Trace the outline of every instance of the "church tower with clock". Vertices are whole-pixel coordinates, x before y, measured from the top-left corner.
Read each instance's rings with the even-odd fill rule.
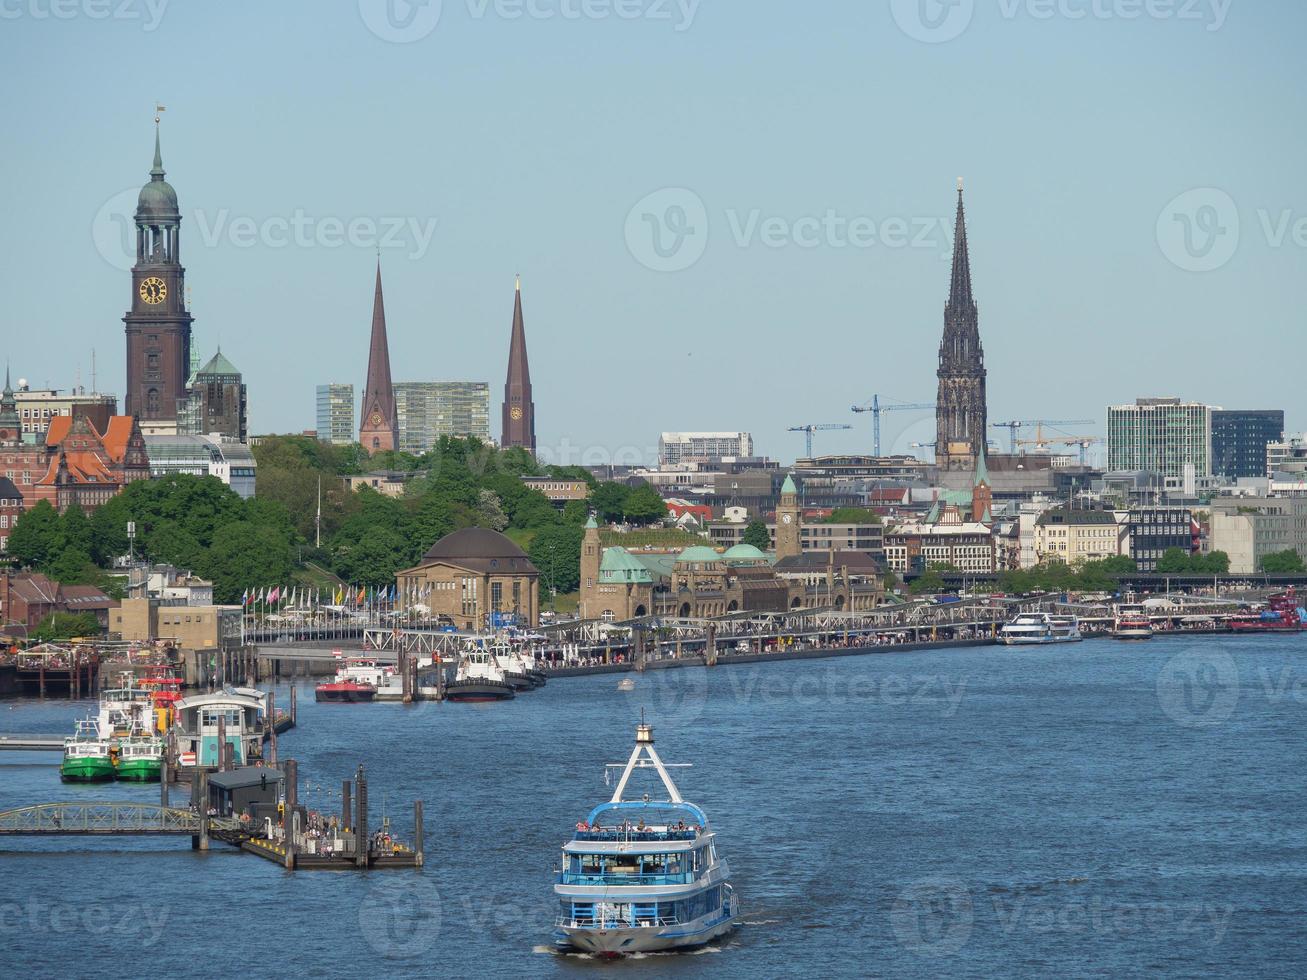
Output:
[[[391,373],[379,261],[378,260],[374,297],[374,303],[366,384],[363,394],[359,441],[369,454],[397,449],[399,442],[397,407]]]
[[[781,489],[780,500],[776,512],[776,520],[774,536],[775,544],[775,553],[778,560],[788,557],[797,557],[802,553],[801,510],[796,486],[791,475],[787,474]]]
[[[179,230],[181,219],[176,192],[164,178],[157,116],[156,141],[150,180],[140,191],[135,217],[136,233],[136,261],[132,269],[132,306],[123,319],[126,327],[126,376],[125,413],[136,417],[144,432],[175,433],[180,401],[184,406],[191,353],[191,317],[184,304],[184,271],[179,258]]]
[[[526,344],[521,296],[520,277],[516,283],[515,299],[512,323],[508,367],[502,407],[502,437],[501,444],[503,448],[521,447],[532,453],[536,450],[533,398]]]

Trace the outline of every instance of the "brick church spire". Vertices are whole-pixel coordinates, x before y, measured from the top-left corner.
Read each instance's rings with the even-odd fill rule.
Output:
[[[398,425],[396,404],[391,374],[379,259],[376,276],[367,378],[362,401],[363,410],[360,426],[360,444],[371,454],[381,451],[397,449],[398,445]]]
[[[978,329],[978,309],[973,297],[962,183],[959,177],[953,260],[949,296],[945,311],[945,328],[939,352],[936,459],[943,468],[972,467],[981,455],[987,439],[986,374],[983,351]]]
[[[516,281],[515,299],[507,374],[502,409],[502,448],[521,447],[533,453],[536,448],[533,401],[522,309],[520,277]]]

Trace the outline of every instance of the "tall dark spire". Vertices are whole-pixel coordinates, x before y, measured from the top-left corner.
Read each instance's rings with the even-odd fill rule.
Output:
[[[502,410],[502,433],[501,446],[506,447],[523,447],[534,453],[536,446],[534,420],[534,409],[523,318],[520,276],[516,285],[507,375]]]
[[[150,174],[153,180],[163,180],[166,175],[162,162],[161,155],[160,130],[158,121],[156,119],[156,137],[153,164]]]
[[[398,445],[398,427],[397,410],[391,374],[380,265],[378,260],[376,275],[367,377],[362,402],[363,412],[360,425],[360,442],[369,453],[395,449]]]
[[[964,209],[962,179],[959,178],[952,271],[950,290],[949,306],[957,310],[963,310],[974,306]]]
[[[945,325],[939,353],[936,458],[944,467],[973,466],[982,458],[987,436],[986,378],[983,351],[978,329],[978,310],[973,296],[962,182],[959,177],[954,247],[949,296],[945,309]]]

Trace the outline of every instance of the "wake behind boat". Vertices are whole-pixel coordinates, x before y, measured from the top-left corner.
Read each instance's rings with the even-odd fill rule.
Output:
[[[1030,645],[1075,642],[1082,640],[1077,617],[1070,615],[1065,616],[1036,612],[1019,614],[1016,618],[1002,627],[998,639],[1003,645]]]
[[[635,744],[611,800],[594,808],[578,826],[574,838],[563,845],[563,866],[554,889],[561,907],[554,942],[560,948],[608,956],[693,948],[734,930],[741,910],[729,880],[729,865],[718,856],[715,835],[703,810],[682,798],[655,749],[651,725],[638,725]],[[665,801],[623,799],[634,770],[654,768],[669,796]]]

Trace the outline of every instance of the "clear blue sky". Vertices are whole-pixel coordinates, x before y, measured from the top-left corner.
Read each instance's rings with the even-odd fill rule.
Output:
[[[100,388],[121,392],[129,277],[101,254],[113,251],[113,211],[148,178],[155,100],[164,103],[163,160],[183,206],[182,250],[202,354],[221,348],[247,375],[253,432],[312,428],[315,383],[364,380],[375,250],[366,235],[332,248],[332,220],[400,219],[407,228],[382,258],[395,380],[490,380],[496,421],[509,337],[514,272],[521,272],[541,446],[652,448],[661,429],[751,429],[762,452],[791,460],[803,445],[788,425],[851,421],[857,429],[818,435],[819,452],[869,450],[871,420],[848,409],[875,394],[930,402],[948,275],[946,235],[918,229],[952,216],[955,177],[965,174],[974,278],[989,369],[990,418],[1102,418],[1106,403],[1169,393],[1231,407],[1284,407],[1291,429],[1307,426],[1301,370],[1307,237],[1304,181],[1307,7],[1295,0],[1148,0],[1102,0],[846,0],[801,5],[770,0],[702,0],[688,19],[683,0],[590,0],[590,18],[579,0],[534,0],[534,15],[512,0],[446,0],[429,34],[431,8],[373,0],[196,3],[122,0],[68,2],[72,16],[50,17],[52,0],[5,0],[0,9],[5,220],[0,236],[6,351],[16,376],[67,388],[97,353]],[[887,416],[887,449],[933,438],[931,424]],[[663,222],[663,256],[699,259],[680,271],[655,271],[649,220]],[[854,219],[878,241],[850,246],[838,223]],[[282,245],[282,226],[299,218],[306,243]],[[688,188],[635,211],[636,202],[663,188]],[[929,248],[899,243],[895,218]],[[423,37],[397,44],[377,36],[391,30]],[[438,222],[427,249],[412,232]]]

